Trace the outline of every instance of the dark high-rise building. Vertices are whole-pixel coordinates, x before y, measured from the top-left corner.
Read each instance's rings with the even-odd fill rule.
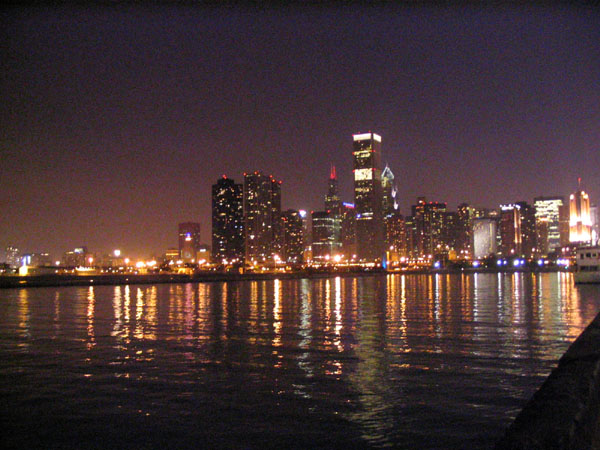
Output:
[[[245,257],[246,265],[255,262],[259,264],[272,260],[276,254],[280,257],[281,245],[281,181],[276,180],[271,176],[267,176],[257,171],[249,174],[244,174],[243,211],[244,215]]]
[[[446,254],[444,240],[444,215],[447,207],[446,203],[434,202],[426,202],[425,197],[419,197],[417,204],[412,206],[412,214],[416,231],[416,244],[418,252],[418,256],[423,257],[433,256],[437,254]]]
[[[332,165],[331,168],[330,175],[328,183],[328,191],[325,197],[325,210],[330,211],[335,214],[340,215],[342,207],[342,203],[339,196],[338,187],[338,183],[335,166]]]
[[[239,184],[235,184],[234,179],[229,179],[224,175],[212,187],[212,250],[213,260],[220,263],[224,261],[233,262],[240,262],[244,260],[243,205],[243,185]]]
[[[329,211],[316,211],[312,213],[312,250],[313,260],[322,261],[326,261],[333,260],[337,255],[341,255],[341,248],[342,248],[340,236],[341,230],[341,220],[340,216]]]
[[[519,207],[519,213],[521,221],[521,254],[527,258],[533,258],[539,253],[537,247],[537,240],[536,225],[535,210],[529,203],[522,201],[516,203]]]
[[[508,204],[499,206],[501,211],[499,224],[500,244],[500,251],[501,255],[506,257],[511,256],[520,256],[522,252],[522,240],[520,206],[517,204]]]
[[[397,211],[386,215],[384,220],[386,235],[386,245],[387,251],[400,257],[404,257],[408,256],[407,247],[406,249],[407,241],[406,230],[404,217]]]
[[[179,249],[181,259],[185,262],[191,262],[195,261],[197,253],[201,245],[200,236],[200,223],[192,222],[186,222],[184,223],[180,223],[178,227]]]
[[[282,259],[288,263],[293,264],[298,264],[303,262],[304,245],[304,241],[303,237],[304,233],[304,225],[302,216],[298,211],[290,209],[281,214],[283,236],[282,243]]]
[[[342,252],[347,260],[352,260],[357,251],[356,232],[356,216],[354,204],[344,202],[342,205],[341,222],[341,236]]]
[[[383,257],[384,247],[383,200],[381,178],[381,137],[374,133],[366,133],[353,135],[354,183],[355,204],[356,212],[357,251],[358,259],[368,261],[379,260]]]

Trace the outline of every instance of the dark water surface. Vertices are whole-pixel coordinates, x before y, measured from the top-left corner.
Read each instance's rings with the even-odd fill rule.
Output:
[[[600,286],[575,287],[569,273],[538,274],[402,275],[328,279],[161,285],[31,288],[0,291],[0,389],[3,448],[364,448],[368,447],[427,448],[490,448],[555,365],[558,358],[600,310]]]

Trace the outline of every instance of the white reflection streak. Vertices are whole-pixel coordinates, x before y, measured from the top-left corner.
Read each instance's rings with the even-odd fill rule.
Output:
[[[88,290],[88,294],[87,299],[88,301],[86,318],[87,316],[87,333],[89,341],[87,345],[88,350],[95,346],[95,336],[93,323],[95,310],[95,296],[94,289],[91,285]]]
[[[335,339],[334,344],[338,349],[338,351],[342,352],[341,337],[342,322],[341,313],[341,278],[336,276],[335,281],[335,308],[334,312],[335,316]]]
[[[54,305],[54,326],[55,332],[61,331],[60,330],[60,296],[59,292],[56,292],[55,296]]]

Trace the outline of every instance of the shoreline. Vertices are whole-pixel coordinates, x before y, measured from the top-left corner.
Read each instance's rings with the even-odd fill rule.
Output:
[[[358,270],[330,270],[326,271],[308,270],[289,272],[246,273],[200,272],[193,274],[176,274],[168,273],[146,274],[102,274],[88,275],[66,274],[46,274],[21,276],[15,275],[0,276],[0,289],[4,289],[28,287],[53,287],[76,286],[111,285],[142,284],[158,284],[245,281],[259,281],[281,279],[312,279],[338,277],[401,275],[415,275],[493,273],[528,273],[571,272],[554,268],[508,268],[498,269],[494,268],[464,269],[425,269],[399,271],[388,271],[384,269]]]

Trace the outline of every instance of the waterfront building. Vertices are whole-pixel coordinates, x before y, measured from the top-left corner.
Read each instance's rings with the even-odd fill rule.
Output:
[[[472,237],[473,259],[482,259],[496,254],[497,250],[497,241],[496,237],[497,233],[497,220],[487,217],[479,217],[472,220]]]
[[[354,190],[356,214],[357,254],[358,259],[364,261],[376,261],[382,258],[384,249],[383,228],[383,214],[382,207],[383,201],[381,177],[381,137],[374,133],[353,134],[353,162]]]
[[[500,250],[501,255],[506,257],[511,256],[520,256],[522,251],[521,217],[519,213],[520,206],[517,204],[505,204],[500,206],[501,213],[500,214],[499,232],[501,241]]]
[[[427,202],[425,197],[418,197],[417,204],[412,206],[412,215],[416,232],[415,241],[418,257],[428,258],[438,254],[448,254],[445,250],[444,235],[444,222],[447,204],[439,202]]]
[[[78,247],[64,253],[61,260],[61,265],[68,267],[81,267],[86,266],[87,258],[89,257],[87,247],[83,246],[82,247]]]
[[[538,241],[537,246],[541,255],[546,255],[561,248],[561,215],[564,210],[564,198],[559,196],[545,197],[541,196],[534,199],[534,204],[536,225]]]
[[[262,264],[275,259],[275,254],[280,258],[281,242],[281,181],[277,181],[272,175],[267,176],[258,171],[244,174],[243,202],[244,226],[245,258],[246,264]]]
[[[573,244],[583,244],[590,243],[592,238],[591,234],[592,228],[592,223],[590,211],[590,202],[588,194],[582,190],[579,190],[575,193],[570,195],[570,224],[569,241]]]
[[[396,187],[394,183],[394,175],[387,164],[383,170],[381,178],[382,186],[382,204],[383,214],[384,218],[392,214],[398,210],[397,195],[397,191]]]
[[[198,264],[202,264],[209,263],[211,260],[211,255],[212,255],[210,247],[206,244],[200,244],[199,248],[196,254],[196,261]]]
[[[406,246],[407,240],[405,223],[404,218],[398,211],[392,213],[387,215],[384,220],[385,226],[386,250],[388,261],[399,261],[400,258],[407,256],[407,250]]]
[[[290,264],[300,264],[303,262],[304,246],[304,226],[303,219],[299,211],[291,209],[282,212],[281,216],[283,233],[282,246],[282,259]]]
[[[233,179],[227,178],[224,174],[212,187],[212,247],[213,261],[218,262],[239,262],[243,261],[244,255],[244,234],[243,195],[243,185],[235,183]]]
[[[458,259],[470,259],[472,256],[472,221],[476,214],[476,209],[466,203],[462,203],[458,205],[457,213],[456,244],[456,251]]]
[[[597,245],[600,234],[600,229],[598,219],[598,214],[599,210],[597,205],[590,205],[591,227],[591,241],[592,245]]]
[[[356,230],[356,216],[354,204],[345,202],[342,204],[341,225],[341,236],[342,252],[348,260],[352,260],[357,253]]]
[[[328,189],[327,193],[325,197],[325,210],[330,211],[335,214],[340,215],[342,208],[342,203],[339,196],[338,183],[335,166],[332,164],[328,184]]]
[[[179,223],[178,228],[179,255],[182,261],[187,262],[195,262],[196,255],[200,247],[200,223],[194,222],[185,222],[183,223]]]
[[[22,264],[20,262],[21,254],[19,250],[16,246],[7,246],[5,250],[5,262],[11,267],[18,267]]]
[[[173,262],[177,262],[180,258],[180,252],[178,248],[168,248],[165,253],[165,254],[164,258],[166,263]],[[119,265],[117,261],[117,263],[113,265]]]
[[[520,225],[521,233],[521,254],[526,258],[532,258],[538,255],[537,243],[536,226],[535,210],[529,203],[522,201],[516,204],[520,207],[518,211],[520,216],[521,227]]]
[[[341,217],[329,211],[312,211],[312,259],[316,261],[333,261],[337,257],[342,255],[342,248],[340,236],[341,230]]]

